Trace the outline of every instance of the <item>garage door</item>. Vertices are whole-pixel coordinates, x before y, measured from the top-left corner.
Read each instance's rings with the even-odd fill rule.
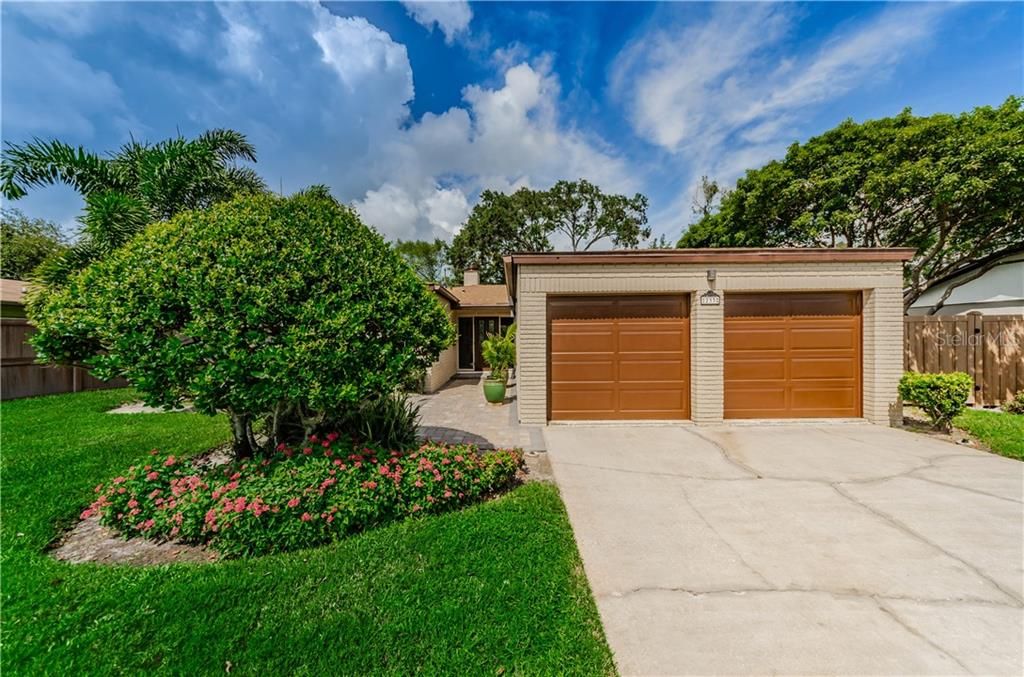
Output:
[[[727,418],[859,417],[861,413],[861,312],[860,293],[790,293],[786,294],[726,294],[724,310],[724,414]]]
[[[548,302],[549,334],[549,419],[554,420],[595,420],[684,419],[689,417],[689,302],[686,296],[658,296],[643,295],[604,297],[551,297]]]

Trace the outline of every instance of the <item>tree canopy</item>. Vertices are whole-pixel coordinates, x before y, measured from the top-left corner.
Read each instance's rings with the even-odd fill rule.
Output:
[[[810,246],[855,247],[906,246],[918,251],[906,268],[905,305],[911,305],[930,284],[957,271],[976,260],[1011,248],[1024,241],[1024,97],[1010,97],[1000,107],[981,107],[960,115],[916,116],[908,109],[893,117],[859,123],[848,121],[805,143],[791,145],[784,159],[747,172],[723,198],[717,212],[706,214],[681,237],[679,247],[766,246]]]
[[[250,454],[256,444],[251,424],[260,417],[268,418],[267,434],[274,440],[280,421],[297,418],[313,427],[324,415],[393,392],[419,370],[426,369],[453,339],[453,327],[440,303],[378,234],[361,223],[356,214],[319,187],[286,199],[266,193],[243,195],[203,210],[185,211],[168,221],[155,223],[125,245],[70,278],[68,284],[29,299],[28,313],[37,330],[31,341],[42,361],[85,363],[101,378],[125,376],[151,405],[175,406],[188,399],[203,413],[228,412],[232,421],[237,451]]]
[[[0,258],[0,277],[12,279],[27,280],[31,274],[44,260],[64,252],[67,248],[67,241],[57,224],[41,219],[28,217],[16,209],[2,208],[0,212],[0,247],[2,251]]]
[[[447,244],[439,238],[432,241],[424,240],[396,240],[392,246],[395,250],[425,282],[445,283],[450,276],[446,260],[447,254]]]
[[[34,188],[56,184],[65,184],[77,190],[85,200],[81,238],[61,256],[51,258],[39,272],[43,282],[60,283],[72,273],[113,251],[151,222],[169,219],[183,210],[200,209],[230,198],[237,192],[265,191],[264,182],[251,168],[237,165],[238,161],[256,161],[255,149],[240,132],[216,128],[191,139],[177,137],[152,144],[132,140],[107,157],[56,140],[44,141],[37,139],[22,145],[7,144],[0,159],[0,195],[9,200],[18,200]]]
[[[573,251],[588,250],[598,243],[607,240],[618,247],[635,247],[652,233],[647,226],[647,198],[639,193],[632,197],[605,193],[597,186],[581,178],[577,181],[560,181],[546,191],[521,188],[511,195],[492,191],[484,191],[479,202],[473,209],[464,227],[454,239],[449,251],[449,261],[454,272],[473,267],[479,268],[482,282],[501,283],[504,279],[502,257],[512,252],[540,252],[553,250],[552,236],[564,239]]]

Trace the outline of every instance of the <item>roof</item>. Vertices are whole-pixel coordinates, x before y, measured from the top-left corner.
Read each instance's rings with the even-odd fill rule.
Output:
[[[791,248],[711,248],[689,249],[627,250],[573,252],[514,253],[504,257],[505,275],[510,295],[514,296],[514,267],[521,264],[536,265],[596,265],[641,264],[678,264],[693,263],[698,264],[810,262],[903,262],[911,259],[915,253],[914,248],[828,248],[795,247]]]
[[[458,299],[458,307],[484,306],[489,307],[507,307],[511,305],[507,289],[504,284],[496,285],[482,284],[478,285],[452,287],[447,289]]]
[[[5,304],[10,304],[23,305],[26,288],[28,283],[20,280],[6,279],[0,279],[0,301]]]
[[[977,259],[967,264],[936,280],[928,285],[927,290],[944,284],[964,275],[981,267],[988,266],[994,262],[998,265],[1004,259],[1010,260],[1019,255],[1024,254],[1024,244],[1020,244],[1005,249],[982,258]]]

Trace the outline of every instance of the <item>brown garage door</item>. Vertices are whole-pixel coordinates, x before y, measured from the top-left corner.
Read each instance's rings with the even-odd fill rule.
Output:
[[[857,417],[861,415],[861,313],[860,293],[726,294],[724,310],[724,417],[731,418]]]
[[[553,420],[593,420],[684,419],[689,417],[689,297],[640,295],[605,297],[552,297],[548,303],[549,333],[549,418]]]

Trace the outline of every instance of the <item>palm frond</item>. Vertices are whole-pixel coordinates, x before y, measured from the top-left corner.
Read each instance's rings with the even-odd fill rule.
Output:
[[[7,199],[18,199],[26,195],[29,188],[64,183],[69,185],[84,195],[99,190],[116,188],[117,184],[109,165],[109,161],[79,147],[75,148],[62,142],[35,140],[23,145],[7,144],[0,159],[0,192]]]
[[[210,149],[225,163],[238,159],[243,159],[252,162],[256,162],[256,153],[255,148],[242,133],[228,129],[215,129],[206,131],[197,137],[196,141]]]
[[[86,198],[86,208],[81,221],[83,225],[83,233],[93,249],[103,253],[109,252],[123,244],[153,221],[153,216],[145,204],[137,198],[113,191],[89,194]]]

